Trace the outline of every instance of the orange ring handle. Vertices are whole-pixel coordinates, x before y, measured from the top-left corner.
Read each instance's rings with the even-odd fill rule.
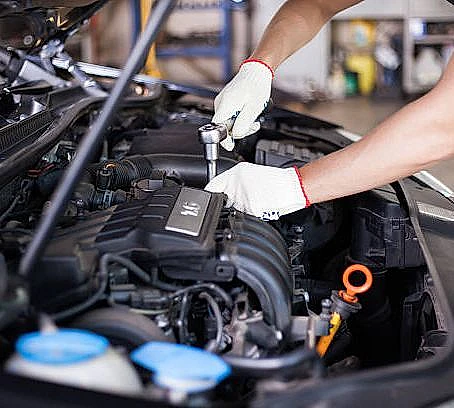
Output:
[[[356,294],[363,293],[369,290],[372,284],[373,280],[372,274],[370,270],[366,266],[359,264],[355,264],[350,266],[344,271],[343,278],[343,283],[347,291],[340,291],[339,294],[345,301],[352,303],[357,303],[358,301]],[[359,286],[352,285],[350,281],[350,276],[355,272],[361,272],[365,278],[365,282]]]

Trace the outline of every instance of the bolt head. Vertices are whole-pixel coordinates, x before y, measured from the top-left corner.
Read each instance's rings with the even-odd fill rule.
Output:
[[[34,37],[31,35],[26,35],[23,39],[23,43],[25,46],[29,46],[33,44],[34,40]]]

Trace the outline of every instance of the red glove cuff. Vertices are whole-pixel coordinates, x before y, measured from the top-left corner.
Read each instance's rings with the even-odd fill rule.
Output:
[[[272,79],[274,79],[275,75],[275,73],[274,71],[268,64],[261,60],[257,59],[246,59],[241,63],[240,67],[245,64],[251,62],[255,62],[259,63],[263,65],[267,68],[268,68],[272,75]]]
[[[306,201],[306,208],[310,206],[311,204],[309,199],[306,193],[304,186],[302,177],[300,172],[297,166],[293,166],[297,174],[302,192]]]

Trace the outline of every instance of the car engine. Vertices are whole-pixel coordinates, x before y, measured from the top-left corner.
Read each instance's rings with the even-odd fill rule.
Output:
[[[247,401],[257,395],[275,393],[325,377],[331,378],[361,370],[425,358],[439,352],[444,324],[429,286],[424,256],[397,187],[389,185],[351,197],[316,205],[270,222],[249,216],[226,206],[226,196],[203,191],[208,179],[204,148],[198,140],[198,129],[211,121],[212,104],[205,91],[163,82],[136,80],[83,175],[42,254],[27,278],[17,273],[20,260],[56,194],[60,181],[76,156],[82,139],[96,120],[111,84],[100,73],[87,89],[64,71],[60,54],[54,61],[54,71],[38,77],[47,67],[34,58],[22,60],[19,53],[0,48],[0,247],[0,338],[3,363],[9,368],[17,339],[33,331],[59,327],[90,331],[106,338],[113,347],[132,352],[143,385],[149,387],[147,398],[176,403],[157,382],[150,381],[149,366],[139,363],[134,350],[153,342],[183,345],[217,355],[232,368],[233,375],[212,387],[213,394],[186,395],[178,404],[209,405],[216,402]],[[302,166],[348,144],[335,125],[276,107],[260,117],[261,131],[239,142],[233,152],[221,151],[217,164],[219,173],[243,161],[278,167]],[[36,79],[26,77],[36,63]],[[22,69],[12,75],[20,60]]]

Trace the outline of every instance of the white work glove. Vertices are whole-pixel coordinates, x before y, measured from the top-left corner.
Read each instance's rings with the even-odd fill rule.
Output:
[[[231,151],[234,147],[234,139],[241,139],[254,133],[260,129],[260,124],[256,119],[266,107],[270,98],[271,90],[271,85],[274,74],[273,70],[266,64],[257,60],[247,60],[244,61],[235,77],[230,81],[216,97],[214,103],[215,113],[212,119],[213,123],[226,125],[230,131],[228,137],[220,144],[227,150]]]
[[[281,216],[308,207],[310,203],[304,190],[299,170],[295,167],[285,169],[242,162],[211,180],[205,188],[209,192],[225,193],[228,197],[227,206],[232,206],[239,211],[267,220],[276,220]]]

